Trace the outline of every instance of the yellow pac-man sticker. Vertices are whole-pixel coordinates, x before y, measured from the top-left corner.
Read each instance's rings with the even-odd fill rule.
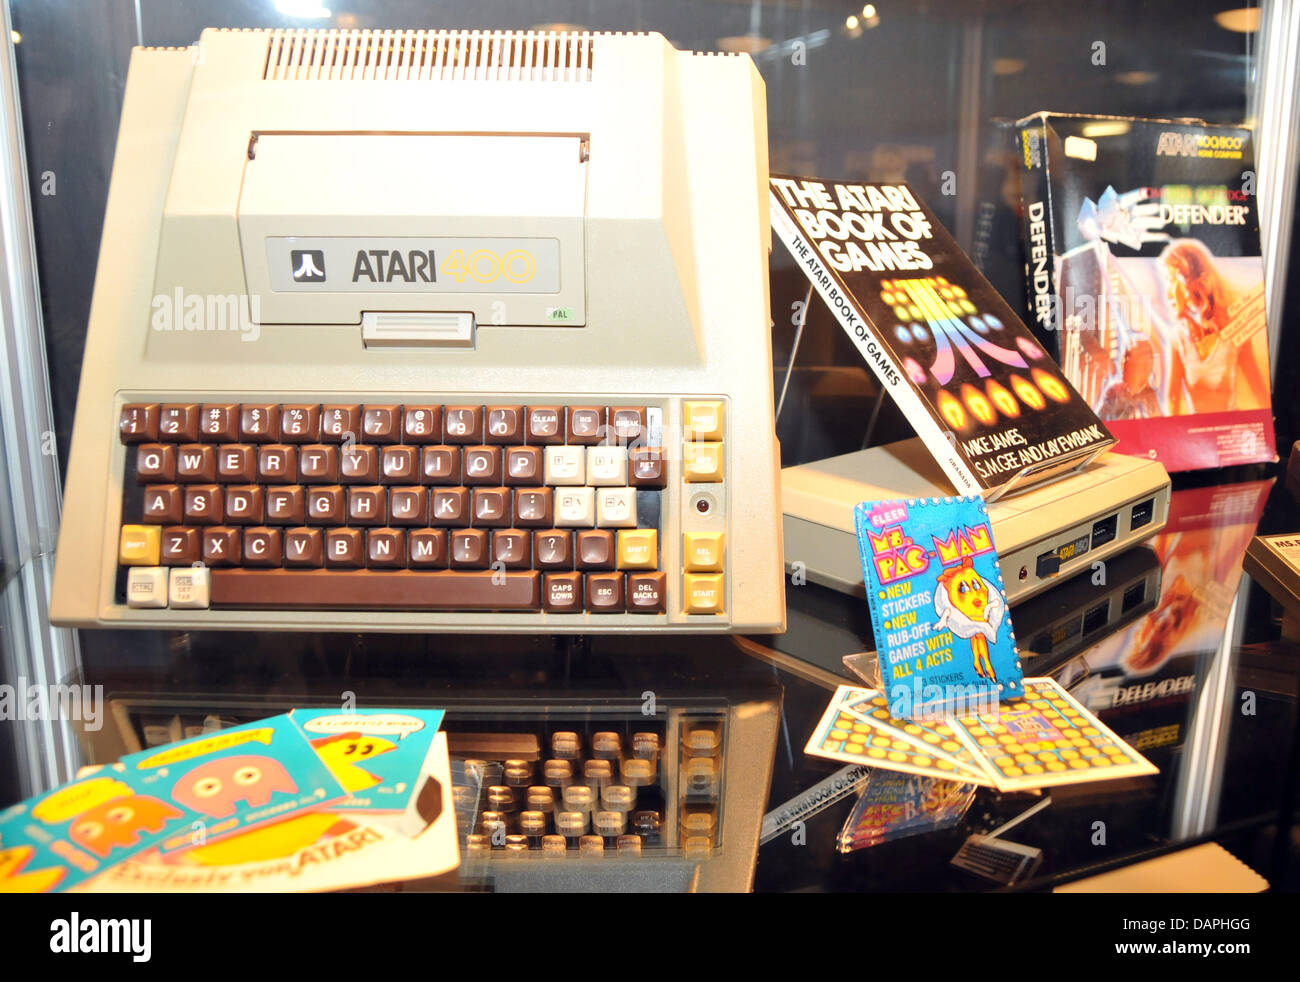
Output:
[[[135,794],[131,787],[110,777],[98,777],[76,783],[53,793],[34,808],[32,812],[33,817],[46,824],[57,824],[68,820],[88,810],[115,798]]]
[[[141,770],[164,766],[184,761],[251,742],[258,742],[268,746],[271,742],[274,732],[273,728],[266,727],[246,731],[226,733],[175,746],[142,760],[137,766]]]

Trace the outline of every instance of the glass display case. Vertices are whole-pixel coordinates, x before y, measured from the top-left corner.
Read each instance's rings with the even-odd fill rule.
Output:
[[[1292,237],[1300,146],[1295,137],[1300,11],[1280,0],[1237,7],[1226,1],[1070,4],[1031,0],[938,0],[865,4],[837,0],[467,3],[156,0],[8,0],[3,109],[4,391],[0,414],[0,680],[15,693],[58,684],[84,686],[98,714],[14,713],[0,725],[0,807],[72,778],[80,767],[307,704],[335,704],[348,693],[368,705],[445,707],[452,759],[503,771],[508,760],[540,775],[560,738],[578,740],[574,766],[591,764],[597,796],[628,763],[654,762],[608,830],[603,855],[571,855],[559,867],[508,854],[484,841],[483,798],[458,815],[463,849],[459,889],[492,890],[1047,891],[1191,846],[1216,842],[1281,890],[1300,885],[1294,813],[1300,753],[1300,639],[1284,626],[1281,605],[1241,570],[1251,536],[1300,530],[1300,484],[1285,472],[1300,426],[1295,397],[1300,351]],[[787,829],[764,831],[762,818],[840,771],[803,749],[837,686],[861,682],[852,657],[874,647],[866,599],[786,576],[784,634],[615,636],[86,629],[51,627],[47,607],[98,256],[116,244],[101,237],[132,48],[192,46],[205,28],[657,32],[676,48],[751,57],[765,93],[768,168],[774,173],[909,183],[1009,304],[1028,319],[1015,120],[1039,111],[1245,124],[1256,134],[1257,180],[1279,462],[1174,475],[1168,524],[1156,537],[1110,561],[1102,580],[1085,572],[1011,608],[1027,675],[1050,675],[1160,769],[1153,779],[1055,787],[1049,797],[979,790],[961,820],[940,831],[840,851],[852,794]],[[779,242],[770,251],[771,381],[781,467],[906,439],[913,432]],[[1023,816],[1005,836],[1033,860],[1017,872],[953,861],[970,843]],[[610,872],[618,836],[641,828],[637,856]],[[517,812],[524,801],[503,793],[496,804]],[[706,144],[679,148],[685,155],[713,153]]]

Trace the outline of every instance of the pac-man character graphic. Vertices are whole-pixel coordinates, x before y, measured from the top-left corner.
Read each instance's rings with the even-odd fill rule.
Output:
[[[184,806],[214,818],[227,817],[235,812],[237,803],[242,801],[250,807],[259,807],[268,803],[275,792],[294,793],[299,789],[281,763],[271,758],[253,755],[239,755],[208,761],[192,769],[179,779],[172,791],[173,798]]]
[[[347,792],[361,791],[382,783],[382,779],[357,766],[367,760],[395,749],[396,744],[388,740],[355,732],[349,732],[313,740],[312,745],[321,759]]]
[[[996,642],[998,632],[1005,615],[1005,602],[999,589],[985,581],[974,569],[971,559],[967,557],[958,565],[947,568],[940,574],[934,600],[936,612],[939,616],[936,627],[950,630],[954,635],[970,641],[975,669],[979,676],[995,683],[996,677],[989,654],[989,644]]]
[[[35,849],[30,846],[17,846],[9,849],[0,849],[0,893],[38,893],[51,891],[65,878],[67,870],[64,866],[59,866],[23,871],[35,854]]]
[[[153,796],[131,795],[112,799],[83,812],[74,819],[68,834],[73,842],[101,858],[106,858],[114,848],[128,848],[137,844],[144,833],[155,834],[161,831],[168,821],[182,817],[182,812]]]

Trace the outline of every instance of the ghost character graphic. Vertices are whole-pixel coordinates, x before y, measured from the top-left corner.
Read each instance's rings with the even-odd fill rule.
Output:
[[[184,806],[214,818],[222,818],[234,813],[238,802],[244,802],[250,807],[259,807],[269,803],[274,792],[295,793],[298,788],[283,766],[273,758],[251,755],[239,755],[206,762],[191,770],[178,780],[172,791],[173,798]]]
[[[996,677],[989,654],[989,645],[996,642],[998,632],[1005,614],[1005,603],[1000,591],[981,578],[974,568],[971,560],[968,556],[959,565],[946,568],[939,577],[934,601],[936,613],[940,616],[935,628],[950,630],[954,635],[970,641],[975,670],[980,677],[996,683]]]
[[[134,847],[143,833],[154,834],[160,831],[169,820],[182,818],[181,812],[160,800],[149,796],[131,795],[112,799],[86,811],[76,818],[68,832],[69,838],[78,845],[101,858],[106,858],[115,847]]]

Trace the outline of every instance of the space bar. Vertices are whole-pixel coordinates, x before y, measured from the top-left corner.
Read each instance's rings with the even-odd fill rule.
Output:
[[[540,609],[539,572],[368,570],[215,569],[211,571],[210,604],[212,608],[453,610],[530,611]]]

